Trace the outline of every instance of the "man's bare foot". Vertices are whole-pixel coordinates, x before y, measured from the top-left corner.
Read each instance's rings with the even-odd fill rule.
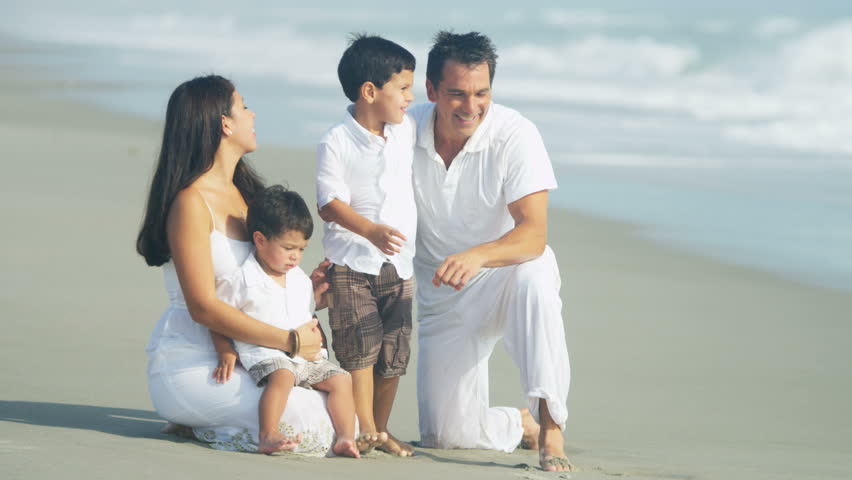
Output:
[[[541,447],[539,451],[540,459],[540,463],[542,470],[549,472],[562,472],[573,471],[574,467],[570,462],[564,452],[564,440],[560,428],[555,428],[541,429],[539,441]]]
[[[365,454],[371,452],[374,448],[388,441],[387,433],[383,432],[370,432],[368,433],[361,433],[356,440],[356,446],[361,454]]]
[[[539,448],[540,427],[526,407],[522,409],[520,409],[522,425],[524,431],[521,443],[521,448],[535,450]]]
[[[399,440],[389,433],[387,433],[387,441],[376,447],[376,449],[395,456],[404,457],[413,456],[415,451],[413,446]]]
[[[358,447],[353,439],[344,439],[338,438],[332,448],[332,451],[338,456],[343,456],[355,458],[360,458],[360,455]]]
[[[301,435],[297,435],[296,437],[288,437],[278,432],[271,432],[267,434],[261,433],[257,450],[258,453],[269,454],[285,451],[293,451],[301,440]]]
[[[193,431],[191,427],[172,422],[168,422],[161,430],[160,432],[166,434],[171,434],[176,435],[180,437],[188,439],[195,440],[196,438]]]

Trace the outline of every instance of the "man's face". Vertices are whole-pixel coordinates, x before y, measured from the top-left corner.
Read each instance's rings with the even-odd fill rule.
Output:
[[[487,113],[490,105],[491,91],[489,69],[486,63],[467,65],[454,60],[448,60],[443,67],[441,81],[437,87],[427,80],[427,92],[429,100],[436,103],[436,118],[435,135],[457,140],[469,138],[479,126]]]

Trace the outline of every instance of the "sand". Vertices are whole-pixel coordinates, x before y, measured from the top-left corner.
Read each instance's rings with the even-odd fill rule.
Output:
[[[848,478],[852,473],[848,442],[852,435],[852,418],[845,410],[852,402],[849,367],[852,362],[852,294],[816,288],[677,251],[639,239],[636,228],[551,208],[549,240],[561,265],[565,323],[573,370],[567,450],[579,471],[569,474],[545,474],[537,469],[537,456],[531,452],[454,451],[421,449],[417,458],[401,459],[378,453],[362,460],[279,457],[215,451],[201,444],[159,434],[163,422],[151,408],[146,385],[144,344],[167,301],[159,269],[147,267],[133,248],[162,125],[158,122],[112,113],[62,98],[71,89],[121,88],[94,84],[68,83],[50,68],[14,64],[14,46],[0,47],[0,144],[3,148],[0,202],[2,225],[0,309],[4,329],[0,342],[0,472],[2,478],[272,478],[469,478],[678,478],[807,479]],[[313,198],[313,153],[262,145],[250,158],[270,184],[285,181],[308,198]],[[404,440],[418,439],[413,363],[403,382],[391,420],[391,431]],[[515,368],[499,346],[492,362],[492,404],[522,404]],[[314,265],[321,257],[320,241],[313,239],[304,264]]]

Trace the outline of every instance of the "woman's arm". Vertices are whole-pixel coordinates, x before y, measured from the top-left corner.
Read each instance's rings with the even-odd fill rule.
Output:
[[[218,299],[215,290],[215,279],[211,257],[210,235],[212,224],[209,212],[200,194],[192,188],[187,188],[179,193],[170,210],[166,228],[171,254],[190,315],[195,321],[224,336],[245,342],[291,352],[294,344],[294,332],[298,332],[300,339],[299,355],[310,359],[319,353],[321,340],[315,321],[308,322],[295,330],[283,330],[259,321]]]

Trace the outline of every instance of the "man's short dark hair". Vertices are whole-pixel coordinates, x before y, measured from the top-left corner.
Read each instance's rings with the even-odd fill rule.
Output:
[[[356,102],[360,96],[360,88],[366,82],[372,82],[376,87],[381,89],[386,82],[390,80],[393,74],[408,70],[414,71],[416,64],[415,58],[408,50],[397,44],[381,37],[362,34],[354,34],[351,39],[349,46],[344,52],[338,65],[338,77],[345,94],[352,102]]]
[[[439,31],[434,38],[434,43],[428,55],[426,77],[436,89],[442,78],[442,73],[445,63],[449,60],[454,60],[462,64],[470,66],[485,63],[489,66],[489,83],[493,82],[496,68],[496,61],[498,57],[495,47],[488,37],[478,32],[471,32],[464,34],[457,34],[447,31]]]
[[[313,230],[313,223],[311,214],[304,200],[298,193],[288,190],[281,185],[273,185],[258,192],[249,206],[246,221],[247,231],[252,234],[257,231],[261,232],[268,240],[290,231],[296,231],[301,232],[306,240],[311,237]]]

